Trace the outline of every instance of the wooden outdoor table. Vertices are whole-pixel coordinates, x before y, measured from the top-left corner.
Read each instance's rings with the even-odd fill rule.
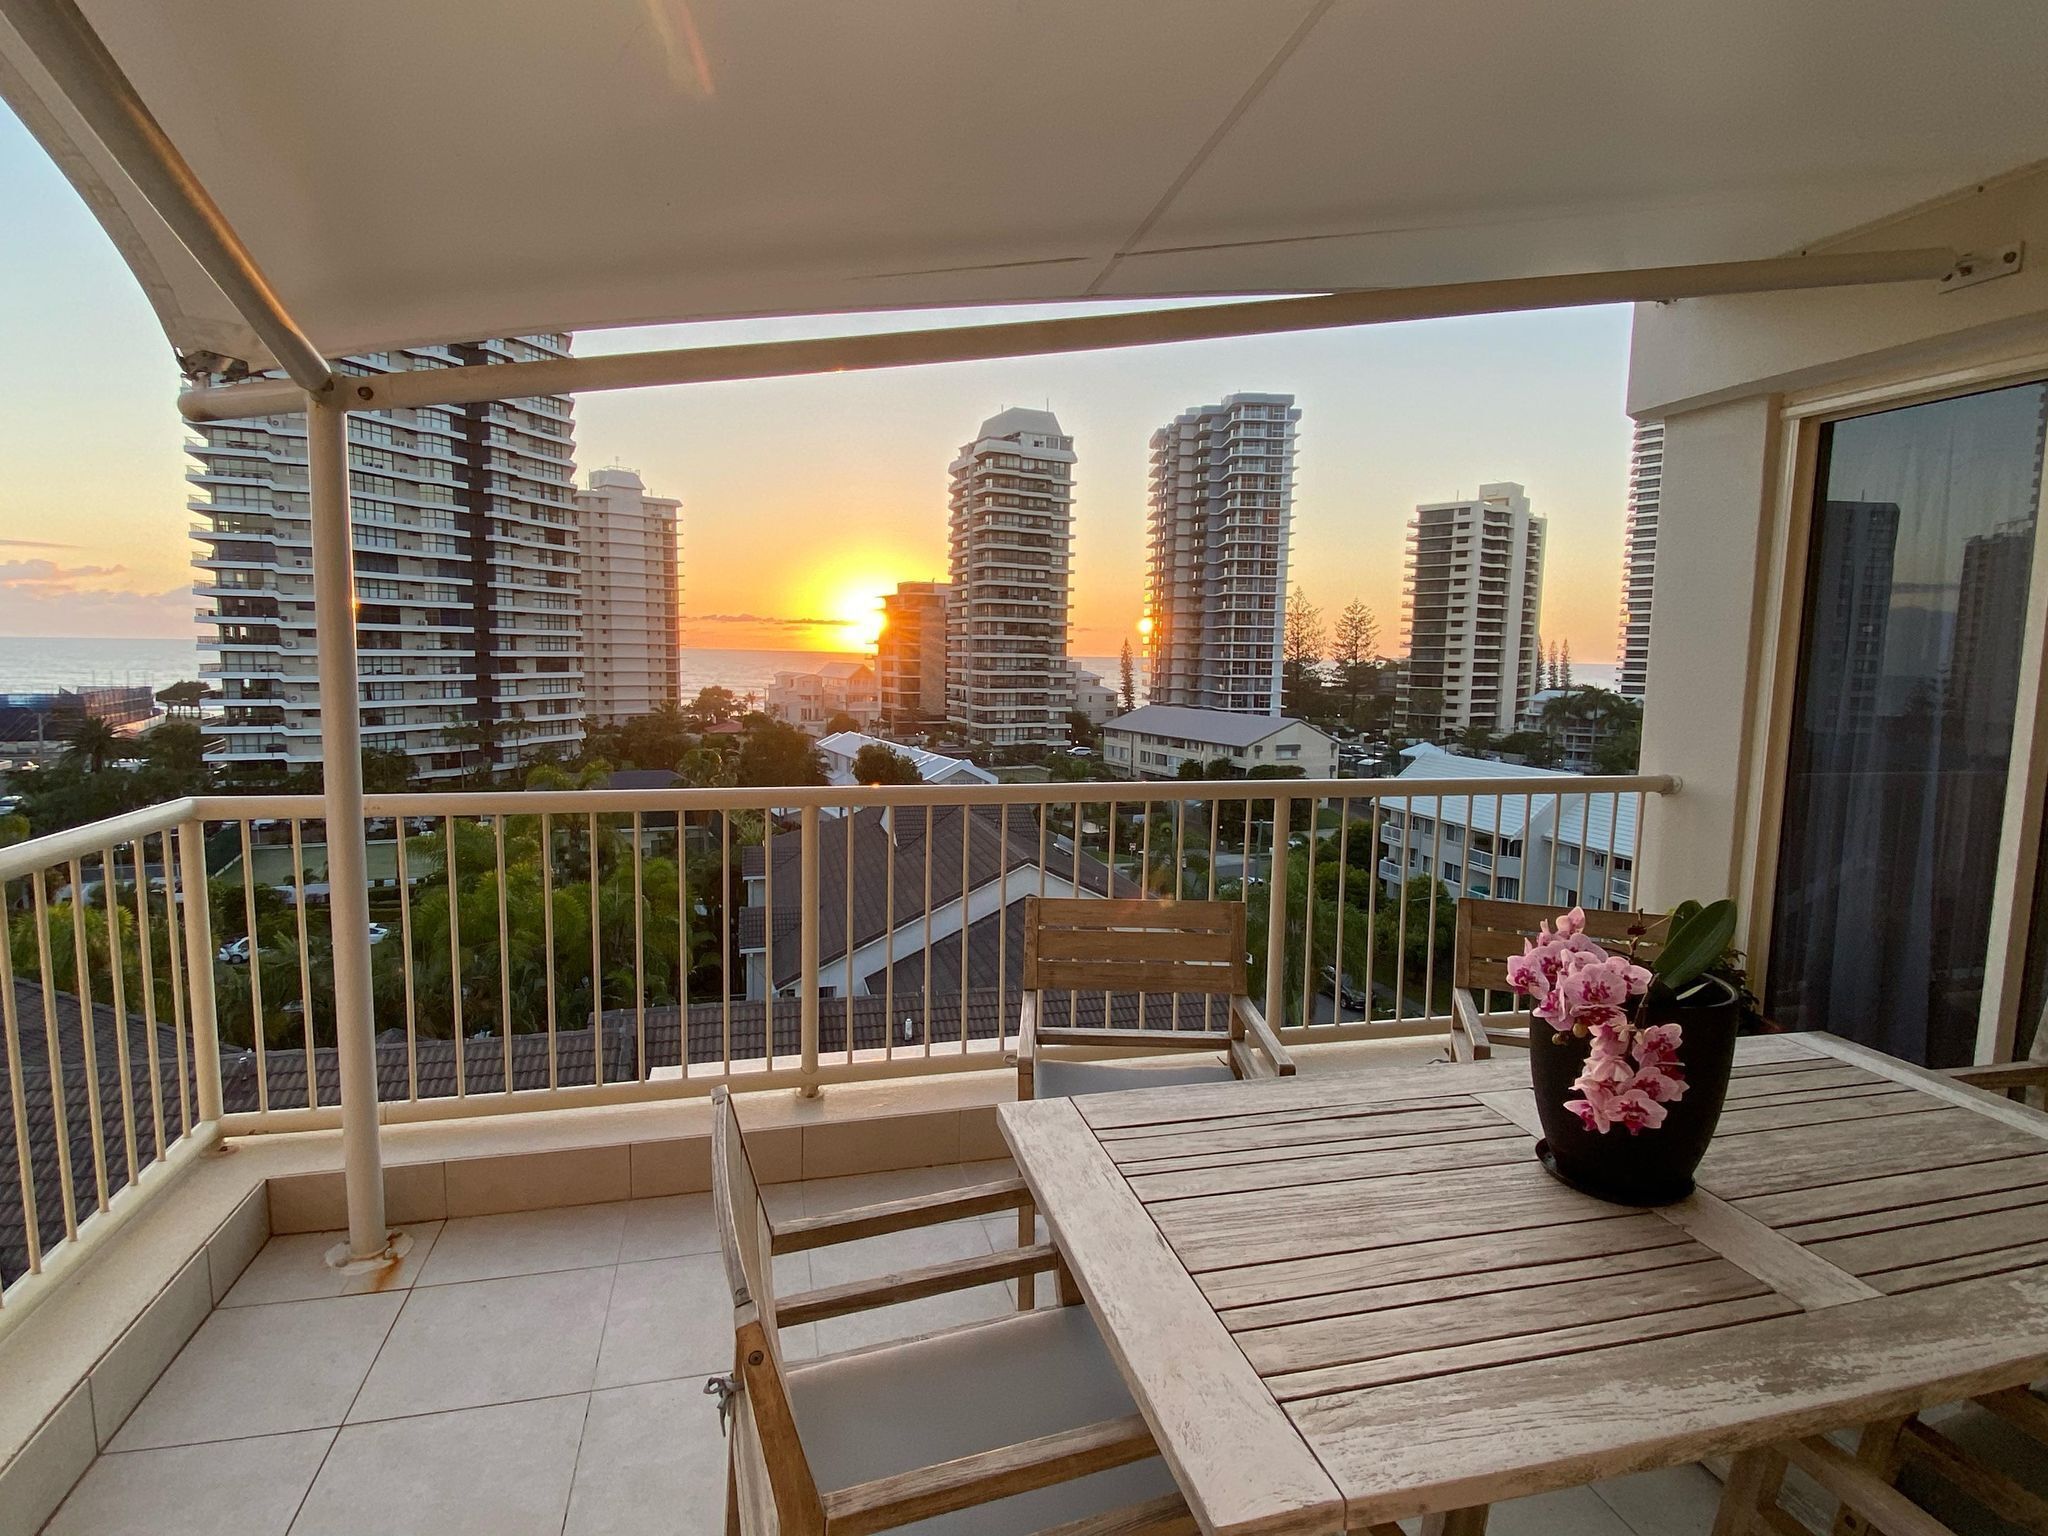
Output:
[[[1362,1532],[1375,1522],[1474,1506],[1917,1410],[2048,1374],[2048,1116],[1824,1034],[1744,1040],[1719,1132],[1687,1202],[1651,1211],[1606,1205],[1554,1181],[1532,1159],[1535,1118],[1525,1059],[1152,1090],[1002,1106],[1002,1128],[1050,1229],[1205,1532]]]

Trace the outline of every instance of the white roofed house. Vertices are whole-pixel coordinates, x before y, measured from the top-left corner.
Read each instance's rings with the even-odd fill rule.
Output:
[[[1255,769],[1295,769],[1305,778],[1326,779],[1334,776],[1336,748],[1333,739],[1317,728],[1292,717],[1259,715],[1173,705],[1147,705],[1109,721],[1103,727],[1103,761],[1138,778],[1171,779],[1179,776],[1183,762],[1226,762],[1240,775]]]
[[[845,714],[859,727],[874,724],[881,712],[874,668],[861,661],[833,661],[809,671],[790,670],[778,671],[765,696],[764,711],[771,717],[815,735],[824,735],[834,719]]]
[[[2048,15],[2040,0],[1722,0],[1718,5],[1300,0],[836,7],[630,0],[466,5],[0,0],[0,94],[137,283],[81,313],[154,310],[193,432],[211,433],[220,669],[261,738],[287,685],[323,768],[319,795],[183,797],[0,848],[0,1038],[21,1146],[1,1157],[0,1330],[0,1530],[717,1532],[733,1448],[701,1388],[741,1330],[782,1328],[791,1382],[856,1379],[876,1332],[944,1327],[965,1386],[853,1398],[839,1475],[789,1493],[782,1529],[924,1520],[935,1483],[861,1458],[937,1404],[964,1437],[1045,1397],[990,1363],[997,1323],[1093,1330],[1109,1406],[1083,1453],[1149,1464],[1187,1506],[1134,1518],[1227,1533],[1485,1525],[1484,1500],[1535,1494],[1570,1529],[1706,1530],[1725,1452],[1753,1488],[1784,1456],[1852,1488],[1876,1477],[1822,1436],[1989,1391],[2036,1424],[2048,1329],[2035,1111],[1978,1088],[2048,1068],[2048,542],[2040,538],[2048,397]],[[484,680],[535,749],[580,721],[569,402],[595,391],[809,377],[856,397],[866,370],[980,364],[946,448],[986,414],[999,360],[1030,358],[1023,394],[969,438],[949,486],[948,720],[996,750],[1038,757],[1068,740],[1075,446],[1043,397],[1063,354],[1180,346],[1190,380],[1239,365],[1191,344],[1629,303],[1628,414],[1664,427],[1640,773],[1595,781],[1416,749],[1394,790],[1332,780],[1299,722],[1133,711],[1105,733],[1145,783],[575,789],[364,796],[365,739]],[[1733,899],[1756,993],[1787,1034],[1744,1043],[1747,1073],[1855,1080],[1860,1099],[1794,1086],[1711,1153],[1683,1231],[1654,1210],[1598,1221],[1535,1166],[1514,1109],[1472,1099],[1447,1111],[1472,1139],[1331,1156],[1132,1156],[1198,1094],[1293,1094],[1390,1114],[1384,1051],[1445,1046],[1437,1011],[1311,1024],[1318,940],[1327,837],[1273,837],[1282,798],[1307,822],[1349,798],[1338,844],[1377,806],[1377,927],[1410,877],[1556,907]],[[1240,859],[1271,874],[1245,916],[1265,929],[1262,1011],[1302,1060],[1300,1084],[1219,1083],[1139,1107],[1014,1104],[1020,901],[1043,889],[1146,898],[1169,802],[1242,804]],[[1016,1253],[1014,1213],[945,1227],[956,1294],[842,1316],[864,1281],[810,1242],[848,1201],[978,1183],[1036,1124],[1065,1153],[1024,1168],[1054,1251]],[[1534,584],[1488,562],[1486,508],[1422,523],[1447,632],[1500,597],[1462,650],[1417,628],[1403,696],[1509,730],[1533,682]],[[727,1279],[708,1196],[721,1089],[742,1107],[777,1229],[798,1211],[802,1301]],[[235,914],[195,895],[263,820],[324,836],[326,905],[272,918],[291,948],[234,964]],[[944,1463],[943,1499],[1054,1471],[1048,1424]],[[1247,1336],[1211,1288],[1328,1276],[1369,1279]],[[784,683],[801,724],[871,720],[877,680],[859,662]],[[77,1013],[141,1023],[45,1036],[47,1096],[21,986],[47,1002],[75,938]],[[1506,1290],[1589,1228],[1626,1286]],[[401,640],[438,629],[488,666],[406,682],[367,628]],[[417,622],[385,583],[413,577],[497,594],[460,624]],[[681,804],[719,837],[682,872],[627,828]],[[331,621],[286,652],[260,587],[272,568]],[[1412,1255],[1490,1294],[1408,1306],[1384,1280]],[[1105,1529],[1104,1508],[989,1522],[953,1503],[935,1517],[970,1530]],[[420,862],[375,897],[365,835],[375,810]],[[1021,1309],[1008,1284],[1061,1262],[1088,1305]],[[1156,783],[1215,755],[1244,771],[1298,766],[1311,782]],[[893,1285],[930,1256],[894,1229],[861,1245]],[[98,880],[111,915],[78,924],[59,891]],[[1461,111],[1477,79],[1541,110]],[[52,202],[7,209],[38,249]],[[626,333],[740,320],[740,337]],[[86,367],[90,337],[34,361]],[[1582,1302],[1623,1297],[1590,1337]],[[1562,394],[1542,362],[1511,382]]]
[[[923,783],[935,785],[992,784],[997,782],[996,776],[966,758],[951,756],[857,732],[841,731],[824,736],[818,743],[818,749],[825,761],[828,782],[838,786],[852,786],[862,782],[854,771],[854,764],[863,748],[874,746],[885,748],[909,760],[916,768]]]
[[[1572,907],[1623,909],[1633,907],[1639,797],[1628,793],[1571,793],[1561,786],[1573,776],[1556,771],[1455,754],[1426,743],[1403,749],[1408,762],[1396,779],[1453,780],[1529,780],[1527,792],[1424,795],[1386,798],[1380,802],[1378,872],[1386,892],[1396,895],[1406,879],[1435,876],[1454,897],[1469,895]]]

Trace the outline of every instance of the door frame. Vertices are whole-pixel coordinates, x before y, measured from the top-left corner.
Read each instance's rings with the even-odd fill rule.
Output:
[[[1800,648],[1803,638],[1821,430],[1830,423],[1995,389],[2048,381],[2048,348],[2034,349],[1935,373],[1904,374],[1780,397],[1775,404],[1775,467],[1758,552],[1764,642],[1755,653],[1750,694],[1752,713],[1747,785],[1738,814],[1737,890],[1749,919],[1746,925],[1752,981],[1761,996],[1767,984]],[[1993,898],[1974,1058],[1979,1064],[2010,1061],[2016,1036],[2048,782],[2048,475],[2044,475],[2020,664],[2014,735],[1993,880]],[[2048,1060],[2048,1029],[2036,1030],[2037,1058]]]

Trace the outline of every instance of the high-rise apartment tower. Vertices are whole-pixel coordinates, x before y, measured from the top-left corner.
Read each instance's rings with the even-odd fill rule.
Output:
[[[1625,537],[1622,606],[1618,651],[1619,665],[1618,692],[1640,701],[1647,692],[1651,626],[1664,443],[1664,423],[1644,422],[1635,425]]]
[[[1264,715],[1279,714],[1298,408],[1289,394],[1232,394],[1219,405],[1190,409],[1151,436],[1147,600],[1150,702]]]
[[[876,668],[881,723],[889,730],[916,729],[946,720],[947,610],[952,589],[946,582],[921,581],[899,583],[895,591],[882,597],[883,626],[876,645]]]
[[[582,601],[586,715],[595,722],[613,724],[649,714],[660,707],[680,703],[680,611],[679,501],[648,494],[638,473],[617,467],[591,471],[587,489],[575,493]]]
[[[1404,610],[1410,650],[1397,704],[1404,731],[1431,739],[1474,726],[1500,734],[1514,731],[1538,684],[1540,655],[1539,630],[1545,519],[1534,514],[1520,483],[1482,484],[1476,498],[1417,506],[1410,530]]]
[[[544,748],[573,748],[581,739],[584,702],[575,519],[573,425],[569,398],[550,396],[459,406],[351,412],[348,449],[356,567],[361,726],[364,748],[404,753],[419,779],[448,778],[480,766],[507,767]],[[217,653],[201,670],[221,696],[206,725],[221,741],[217,762],[270,776],[320,763],[322,712],[341,705],[319,697],[317,646],[347,642],[333,627],[346,616],[314,615],[305,418],[278,414],[200,425],[190,508],[206,520],[195,532],[196,595],[207,608],[202,646]],[[568,355],[568,336],[555,334],[388,351],[341,359],[336,372],[358,377],[427,368],[555,359]]]
[[[1073,473],[1076,459],[1072,443],[1051,411],[1011,408],[984,422],[975,440],[963,446],[951,467],[950,542],[952,595],[948,613],[947,703],[949,721],[972,739],[995,749],[1066,746],[1073,691],[1067,665]]]

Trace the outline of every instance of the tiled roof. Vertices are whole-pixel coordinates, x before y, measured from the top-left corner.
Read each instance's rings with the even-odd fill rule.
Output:
[[[60,1134],[51,1072],[51,1036],[41,984],[18,976],[13,983],[24,1112],[38,1233],[45,1251],[64,1237],[66,1228],[59,1155]],[[110,1197],[156,1157],[156,1133],[150,1093],[149,1033],[141,1017],[130,1014],[126,1021],[130,1092],[135,1108],[136,1164],[130,1167],[119,1058],[122,1029],[111,1006],[94,1003],[92,1033],[101,1122],[98,1140]],[[82,1221],[97,1209],[97,1186],[80,1005],[71,993],[55,992],[55,1040],[63,1091],[63,1133],[71,1167],[74,1221]],[[9,1283],[28,1267],[19,1155],[13,1113],[0,1107],[0,1286]],[[183,1133],[186,1124],[177,1091],[177,1043],[169,1025],[160,1025],[155,1035],[166,1146]],[[9,1072],[4,1034],[0,1036],[0,1085]]]
[[[930,850],[931,904],[935,913],[959,899],[962,886],[962,842],[966,840],[967,888],[974,891],[1013,870],[1038,867],[1038,832],[1027,812],[1013,807],[1005,818],[999,806],[931,808],[928,829],[925,809],[871,807],[819,822],[819,951],[821,963],[845,956],[849,837],[852,857],[854,948],[923,919],[927,846]],[[793,985],[800,978],[801,833],[788,831],[772,837],[775,986]],[[763,949],[769,910],[752,906],[738,913],[739,946],[743,952]],[[1084,854],[1079,862],[1082,888],[1106,895],[1110,870],[1101,860]],[[762,878],[768,856],[758,844],[742,849],[742,871],[749,880]],[[1054,853],[1048,843],[1048,861],[1063,881],[1073,876],[1072,851]],[[1135,884],[1119,876],[1117,894],[1137,896]],[[893,891],[888,871],[894,862]]]
[[[1146,705],[1106,722],[1102,729],[1189,740],[1207,745],[1242,747],[1253,745],[1302,722],[1291,717],[1252,715],[1238,712],[1169,705]]]

